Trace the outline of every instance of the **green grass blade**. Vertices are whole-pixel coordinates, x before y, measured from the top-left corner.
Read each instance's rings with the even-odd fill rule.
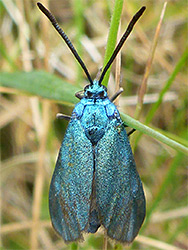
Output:
[[[168,91],[172,84],[176,76],[180,71],[181,69],[185,64],[188,58],[188,49],[186,49],[180,59],[176,65],[174,70],[167,81],[163,88],[164,89],[162,89],[157,102],[153,104],[151,108],[146,117],[145,124],[149,124],[154,116],[155,113],[162,102],[164,96],[167,91]],[[135,137],[135,147],[136,147],[142,135],[141,133],[136,136]]]
[[[104,59],[104,62],[103,67],[105,67],[111,56],[115,48],[116,44],[118,29],[120,21],[123,5],[123,0],[116,0],[114,4],[114,9],[113,14],[111,20],[110,28],[106,48]],[[111,67],[110,67],[107,72],[102,82],[103,85],[106,86],[107,86],[109,78],[110,72]]]
[[[80,90],[74,86],[64,81],[60,78],[56,76],[46,72],[42,71],[33,71],[31,72],[13,72],[15,73],[0,72],[0,85],[5,87],[18,89],[29,94],[34,95],[40,96],[44,98],[53,100],[60,101],[64,104],[71,105],[77,103],[76,97],[72,94]]]
[[[176,76],[180,71],[183,66],[184,66],[187,61],[188,57],[188,49],[186,49],[180,59],[176,65],[174,70],[165,84],[162,90],[161,91],[157,102],[152,105],[152,107],[148,113],[146,118],[145,123],[148,124],[152,119],[156,111],[162,102],[164,96],[167,91],[168,91],[172,84]]]
[[[152,137],[158,140],[180,152],[183,152],[184,154],[188,154],[188,148],[173,140],[167,137],[151,128],[143,124],[136,120],[125,114],[121,113],[121,118],[122,116],[123,121],[125,121],[126,125],[127,125],[134,128],[139,131]]]

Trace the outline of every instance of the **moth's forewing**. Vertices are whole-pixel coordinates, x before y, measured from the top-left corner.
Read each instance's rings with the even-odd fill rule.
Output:
[[[82,233],[88,225],[91,198],[93,174],[93,151],[91,143],[86,137],[80,122],[77,118],[72,118],[69,124],[61,147],[56,165],[51,182],[49,196],[49,206],[50,214],[53,226],[58,233],[63,237],[64,241],[69,242],[77,240],[82,238]]]
[[[124,126],[119,123],[116,119],[112,119],[109,123],[102,138],[98,143],[96,149],[96,169],[95,173],[96,189],[96,202],[100,219],[102,224],[107,230],[107,235],[111,238],[121,242],[130,243],[136,237],[145,217],[145,199],[142,184],[138,174],[130,145]]]

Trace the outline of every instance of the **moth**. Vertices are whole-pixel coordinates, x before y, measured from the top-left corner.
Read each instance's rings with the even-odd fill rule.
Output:
[[[64,40],[83,69],[90,83],[84,89],[84,97],[77,93],[76,95],[80,100],[73,110],[71,117],[61,114],[61,118],[70,119],[61,147],[51,182],[49,194],[49,208],[52,224],[55,230],[67,243],[83,239],[83,233],[95,233],[101,225],[104,229],[108,237],[117,241],[124,243],[129,243],[133,241],[137,234],[145,218],[145,198],[141,181],[137,171],[133,155],[129,141],[125,126],[120,117],[119,112],[113,102],[122,91],[118,91],[112,98],[108,98],[107,88],[101,84],[105,75],[133,28],[133,27],[145,10],[143,6],[133,17],[105,67],[104,67],[100,76],[93,81],[85,65],[67,36],[59,26],[55,18],[41,3],[37,3],[38,7],[48,18],[57,31]]]

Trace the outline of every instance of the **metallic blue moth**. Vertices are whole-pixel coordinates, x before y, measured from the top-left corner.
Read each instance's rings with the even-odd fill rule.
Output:
[[[57,23],[54,16],[40,3],[37,3],[38,7],[49,19],[55,28],[64,40],[85,72],[90,83],[84,89],[84,97],[77,93],[76,95],[80,100],[73,110],[61,147],[51,182],[49,194],[49,206],[50,214],[53,226],[57,233],[62,236],[65,242],[71,242],[83,239],[83,233],[95,233],[101,225],[106,232],[108,237],[117,241],[124,243],[131,243],[137,235],[145,217],[145,198],[141,181],[137,171],[125,126],[116,107],[113,103],[115,99],[121,92],[116,93],[110,100],[108,96],[106,87],[101,83],[107,71],[132,30],[134,25],[144,12],[145,7],[141,8],[132,19],[106,66],[104,68],[99,78],[92,80],[88,71],[85,65],[70,41],[64,32]],[[62,114],[61,118],[69,119],[69,117]]]

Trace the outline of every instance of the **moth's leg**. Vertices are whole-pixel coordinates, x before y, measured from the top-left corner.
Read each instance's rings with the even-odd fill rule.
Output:
[[[75,95],[77,98],[81,100],[84,96],[83,95],[83,91],[78,91],[80,92],[76,92]],[[81,93],[82,93],[82,94],[81,95]]]
[[[120,88],[110,99],[111,103],[112,102],[123,92],[123,88]]]
[[[137,130],[133,128],[133,129],[128,132],[127,135],[129,136]],[[123,126],[125,127],[129,127],[124,123],[123,121]]]
[[[57,113],[56,118],[59,119],[64,119],[69,121],[71,118],[72,117],[61,113]]]
[[[129,136],[137,130],[133,128],[133,129],[128,132],[127,135]]]

